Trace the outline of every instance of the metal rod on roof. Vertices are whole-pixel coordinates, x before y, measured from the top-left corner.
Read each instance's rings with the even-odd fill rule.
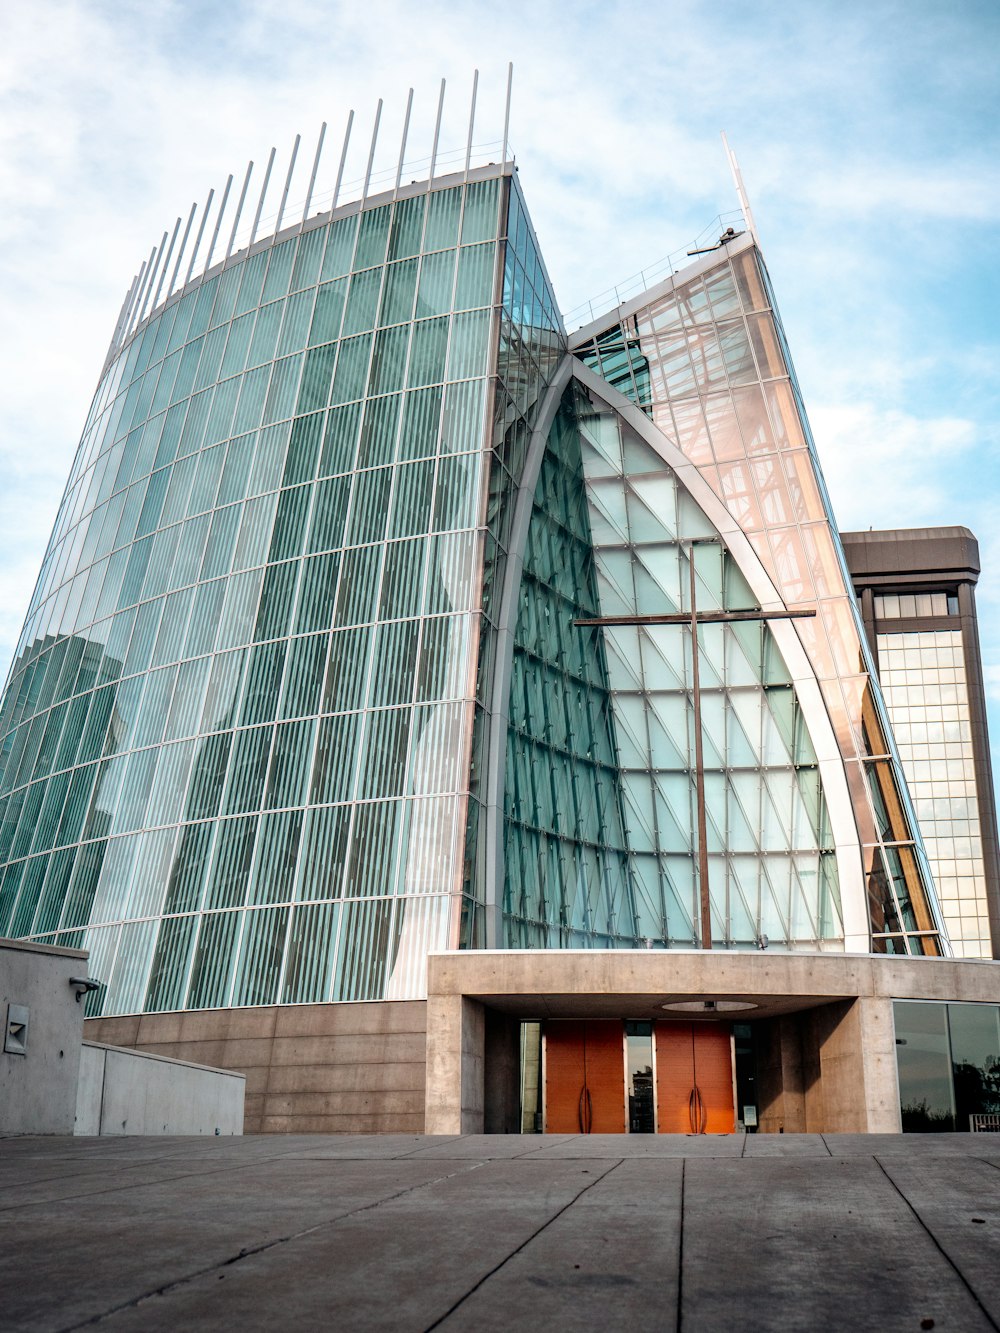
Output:
[[[137,325],[141,323],[145,316],[147,304],[152,293],[153,283],[162,257],[169,233],[165,231],[161,239],[159,248],[154,247],[148,282],[137,321]]]
[[[132,287],[128,294],[128,299],[124,310],[121,314],[121,322],[116,336],[120,343],[124,340],[125,332],[132,317],[132,312],[135,311],[136,305],[145,275],[145,263],[148,262],[144,260],[132,281]]]
[[[190,282],[195,264],[214,197],[214,187],[209,190],[200,224],[197,234],[185,278],[185,287]]]
[[[464,173],[465,179],[468,180],[472,151],[479,71],[475,68],[474,73],[472,89],[469,124]]]
[[[164,280],[171,258],[178,231],[181,223],[181,218],[177,217],[163,266],[160,272],[159,280],[153,300],[150,308],[151,312],[157,308]]]
[[[196,200],[192,205],[178,252],[171,278],[167,288],[166,296],[168,297],[175,288],[177,278],[188,238],[194,219],[197,208]]]
[[[370,149],[363,186],[361,201],[362,209],[367,199],[375,152],[383,104],[383,100],[379,98],[377,103]]]
[[[296,133],[288,170],[279,206],[275,227],[275,235],[280,230],[293,173],[301,140],[301,135]]]
[[[256,236],[275,156],[277,150],[272,146],[265,172],[264,179],[250,235],[247,246],[248,250],[252,247]]]
[[[156,258],[156,248],[154,244],[149,254],[149,258],[143,266],[145,270],[145,281],[136,294],[135,304],[132,308],[132,312],[128,318],[128,333],[139,324],[141,307],[140,302],[145,305],[145,292],[152,280],[153,262]],[[164,232],[164,240],[168,239]]]
[[[401,140],[399,156],[394,188],[394,197],[398,192],[400,185],[410,121],[413,98],[413,88],[408,89],[408,95]]]
[[[336,208],[339,197],[354,117],[353,108],[349,113],[342,147],[342,151],[337,174],[331,207],[331,215]]]
[[[308,216],[308,211],[311,203],[326,131],[328,124],[324,121],[321,126],[312,168],[302,214],[302,225],[304,226]]]
[[[436,163],[445,94],[446,80],[442,77],[440,88],[433,141],[428,183],[428,190],[432,186]]]
[[[505,111],[502,152],[502,171],[506,168],[508,157],[508,145],[510,113],[512,89],[513,63],[509,61],[506,91]]]
[[[733,178],[736,191],[745,224],[755,244],[759,244],[758,236],[753,216],[743,181],[742,174],[735,154],[729,146],[726,134],[723,130],[721,136]]]
[[[233,174],[229,174],[224,190],[211,240],[202,272],[207,272],[210,267],[211,263],[233,180]]]
[[[109,346],[109,356],[116,350],[120,333],[139,279],[139,273],[133,279],[125,295]]]
[[[254,163],[251,159],[248,164],[229,239],[223,263],[227,262],[231,254],[234,243],[252,172]]]

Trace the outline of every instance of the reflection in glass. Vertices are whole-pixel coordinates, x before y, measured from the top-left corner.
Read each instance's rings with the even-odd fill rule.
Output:
[[[626,1021],[628,1120],[628,1133],[655,1133],[654,1106],[654,1086],[652,1062],[652,1024],[648,1022]]]

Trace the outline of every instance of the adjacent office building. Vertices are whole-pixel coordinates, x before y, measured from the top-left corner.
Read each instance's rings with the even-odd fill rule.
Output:
[[[842,539],[869,641],[933,871],[945,923],[955,957],[1000,957],[1000,868],[995,801],[986,724],[985,700],[974,590],[980,571],[978,542],[966,528],[939,528],[843,533]]]
[[[900,1109],[892,1033],[894,1000],[978,998],[1000,1041],[1000,981],[952,960],[930,869],[752,221],[630,301],[567,336],[507,148],[498,161],[379,190],[312,212],[260,239],[250,236],[196,267],[206,214],[183,280],[178,231],[129,290],[26,619],[0,715],[0,932],[86,948],[101,987],[90,999],[91,1027],[103,1038],[247,1070],[249,1128],[601,1129],[897,1128]]]

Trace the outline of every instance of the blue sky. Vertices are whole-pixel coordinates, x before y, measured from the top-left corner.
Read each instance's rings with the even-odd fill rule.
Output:
[[[385,139],[395,152],[408,86],[415,87],[413,140],[428,142],[439,78],[450,80],[442,147],[464,142],[472,69],[481,69],[479,122],[484,138],[499,138],[507,60],[516,63],[511,134],[527,198],[559,300],[568,310],[685,245],[736,201],[718,134],[724,128],[740,160],[839,522],[845,528],[963,523],[979,536],[985,571],[978,595],[995,747],[1000,741],[1000,373],[997,353],[1000,94],[1000,7],[984,3],[746,3],[493,3],[309,0],[76,0],[36,0],[0,8],[0,366],[0,666],[5,674],[121,299],[135,269],[176,215],[275,145],[284,153],[298,130],[309,152],[321,120],[338,141],[351,106],[366,142],[377,97],[385,98]]]

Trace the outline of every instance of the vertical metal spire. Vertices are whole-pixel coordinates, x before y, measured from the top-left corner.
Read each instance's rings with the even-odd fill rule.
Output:
[[[361,204],[362,210],[367,199],[369,188],[383,104],[383,100],[379,98],[377,103],[370,149],[362,191]]]
[[[144,260],[137,276],[132,294],[119,333],[118,340],[120,345],[125,340],[131,327],[143,287],[144,282],[148,269],[149,260]]]
[[[233,175],[229,174],[223,194],[205,261],[202,271],[207,271],[210,267],[230,192],[233,180]]]
[[[513,63],[509,61],[506,91],[502,152],[502,169],[506,168],[508,157],[509,128],[513,71]]]
[[[327,127],[327,122],[323,121],[320,130],[312,168],[302,212],[301,225],[305,225],[311,203]]]
[[[726,134],[723,130],[721,136],[733,178],[736,191],[747,229],[754,243],[759,245],[759,240],[753,216],[745,189],[741,172],[735,154],[729,146]]]
[[[249,160],[243,185],[237,206],[231,231],[224,258],[224,262],[228,261],[232,251],[250,180],[254,164],[253,160]]]
[[[475,68],[473,80],[470,110],[470,115],[465,159],[464,176],[467,181],[469,173],[473,143],[473,139],[476,105],[479,71]]]
[[[153,284],[166,244],[169,232],[164,231],[159,247],[154,247],[151,256],[149,275],[149,280],[144,294],[143,301],[136,323],[140,324],[145,316],[147,304],[152,293]]]
[[[354,113],[353,109],[349,112],[342,149],[331,206],[331,213],[335,210],[338,202],[354,118]]]
[[[408,96],[400,145],[400,149],[394,188],[394,196],[398,194],[404,162],[404,158],[407,141],[413,101],[413,88],[408,89]]]
[[[276,234],[280,230],[294,169],[301,140],[301,136],[297,132],[295,139],[278,211],[274,230]]]
[[[175,286],[186,245],[197,209],[197,201],[192,204],[172,273],[166,290],[165,297],[169,297]]]
[[[156,309],[159,302],[164,280],[171,258],[178,231],[182,219],[178,216],[171,236],[169,246],[160,274],[159,280],[153,300],[150,309],[151,312]]]
[[[190,282],[196,260],[213,200],[214,196],[214,188],[210,188],[207,198],[198,231],[196,236],[184,282],[185,286]]]
[[[440,88],[434,133],[429,173],[428,189],[432,188],[437,156],[446,84],[446,80],[442,77]]]
[[[265,172],[263,183],[248,243],[248,249],[253,246],[261,216],[263,206],[276,153],[276,149],[272,147]]]

